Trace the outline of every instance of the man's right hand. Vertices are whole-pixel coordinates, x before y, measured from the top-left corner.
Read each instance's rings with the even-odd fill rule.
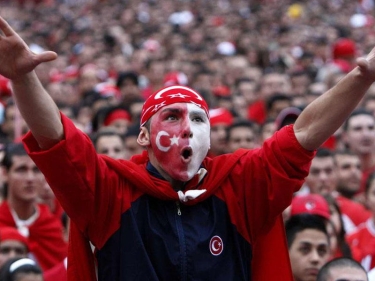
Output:
[[[0,74],[12,80],[19,78],[35,69],[35,67],[41,63],[53,60],[57,58],[57,53],[50,51],[46,51],[39,54],[33,53],[22,39],[10,26],[1,16],[0,18],[0,30],[4,33],[0,35]]]

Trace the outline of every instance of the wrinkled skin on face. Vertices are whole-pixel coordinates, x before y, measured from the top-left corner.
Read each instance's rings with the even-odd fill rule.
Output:
[[[209,120],[204,110],[194,104],[188,103],[176,103],[164,107],[157,112],[151,119],[150,128],[150,143],[152,151],[150,158],[151,162],[162,175],[178,181],[188,181],[196,174],[202,162],[206,155],[210,145],[210,129]]]

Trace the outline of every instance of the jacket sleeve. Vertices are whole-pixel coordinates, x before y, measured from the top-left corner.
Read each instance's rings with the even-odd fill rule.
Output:
[[[113,214],[121,214],[121,201],[110,199],[118,197],[114,193],[125,192],[121,188],[123,184],[119,177],[114,171],[110,170],[106,164],[105,158],[97,154],[93,145],[88,136],[76,128],[74,124],[66,117],[62,114],[62,120],[65,134],[65,138],[49,150],[41,150],[30,132],[25,137],[23,141],[27,151],[33,160],[45,176],[59,201],[68,215],[75,223],[82,232],[89,236],[95,245],[95,241],[101,240],[105,230],[111,232],[119,227],[112,222],[120,222],[113,217]],[[97,231],[99,224],[102,231]]]
[[[264,234],[272,226],[277,216],[281,214],[290,203],[293,195],[302,185],[306,176],[308,175],[310,164],[315,152],[304,149],[298,142],[294,134],[293,126],[291,125],[283,128],[263,144],[262,148],[250,151],[241,160],[239,164],[234,170],[231,178],[233,186],[236,186],[235,190],[236,196],[239,200],[240,207],[243,211],[246,217],[246,223],[249,229],[248,230],[253,241],[263,232]]]

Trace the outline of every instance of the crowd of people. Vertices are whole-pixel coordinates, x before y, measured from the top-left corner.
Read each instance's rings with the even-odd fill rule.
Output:
[[[98,280],[116,280],[139,262],[145,264],[144,250],[153,267],[137,275],[131,270],[130,280],[145,280],[148,273],[151,280],[167,280],[173,276],[161,272],[169,263],[155,265],[161,257],[173,258],[174,252],[159,245],[175,238],[171,233],[154,230],[155,225],[164,227],[164,221],[150,222],[150,237],[165,237],[151,244],[143,218],[158,212],[165,212],[165,220],[173,220],[167,208],[176,208],[175,204],[163,208],[157,199],[174,200],[176,195],[165,192],[161,178],[169,181],[182,202],[195,199],[194,212],[211,212],[223,215],[220,203],[210,199],[215,212],[202,203],[212,194],[232,207],[232,198],[255,195],[257,199],[239,201],[238,210],[229,206],[226,214],[240,234],[230,231],[235,240],[223,247],[233,247],[234,256],[226,256],[227,276],[219,268],[216,275],[196,265],[193,269],[203,276],[225,276],[215,280],[232,280],[248,276],[264,278],[236,262],[237,255],[255,268],[258,264],[246,252],[250,247],[255,258],[258,251],[283,251],[279,246],[286,234],[287,263],[294,280],[303,281],[349,279],[353,270],[356,280],[375,280],[375,85],[364,85],[373,78],[368,74],[363,85],[347,82],[359,67],[363,73],[375,71],[355,60],[367,56],[370,66],[375,39],[374,3],[370,0],[313,0],[259,0],[255,1],[225,0],[212,1],[174,0],[29,1],[0,1],[0,14],[16,34],[1,23],[0,49],[16,55],[22,38],[39,61],[27,68],[27,56],[11,70],[3,70],[6,60],[0,56],[0,153],[2,166],[0,206],[0,277],[13,281],[19,269],[41,280],[67,280],[67,263],[71,263],[74,281],[96,276],[89,270],[96,264],[112,263],[115,269],[99,268]],[[203,122],[209,117],[209,137],[202,128],[193,132],[202,138],[183,152],[184,159],[202,154],[196,163],[199,179],[195,179],[193,168],[185,174],[172,153],[178,142],[178,130],[171,125],[157,125],[153,120],[163,123],[161,107],[169,108],[174,103],[163,97],[167,94],[177,99],[176,111],[184,112],[181,103],[188,103],[189,114],[194,114],[193,122]],[[152,191],[128,191],[120,206],[109,196],[124,197],[112,190],[109,194],[83,200],[85,193],[104,192],[105,185],[122,186],[132,185],[134,173],[148,186],[146,173],[131,165],[131,173],[119,171],[122,167],[107,159],[130,160],[138,165],[150,158],[145,168],[159,186]],[[229,169],[219,177],[227,177],[241,191],[211,191],[187,199],[193,180],[197,186],[205,178],[221,186],[226,184],[211,178],[210,173],[220,160]],[[257,189],[261,186],[275,188],[276,197],[285,177],[288,191],[275,206],[257,206],[266,199]],[[116,211],[125,214],[129,210],[135,213],[134,217],[117,217],[121,225],[142,218],[136,228],[140,236],[127,232],[106,217]],[[62,124],[57,123],[48,99],[42,107],[33,89],[44,89],[62,114]],[[214,257],[222,253],[222,237],[213,236],[208,248]],[[282,230],[274,240],[265,229],[274,228],[282,210]],[[109,253],[127,260],[132,253],[135,261],[127,261],[122,269]],[[183,205],[177,204],[178,215],[185,212],[195,221],[199,219]],[[128,246],[139,238],[146,239],[145,250]],[[89,154],[88,141],[98,154],[110,157],[98,160]],[[68,232],[77,239],[88,242],[73,245],[84,248],[74,251]],[[28,73],[34,69],[36,78],[19,79],[11,75]],[[245,159],[268,157],[246,167]],[[127,253],[114,251],[117,244],[132,249]],[[16,37],[11,47],[4,45],[6,37]],[[245,219],[236,217],[242,208],[249,215]],[[113,171],[128,179],[125,184],[113,175]],[[81,261],[90,258],[81,265],[88,270],[84,274],[78,273]],[[182,231],[185,222],[178,220],[176,232]],[[200,223],[209,225],[206,215],[201,215]],[[118,231],[131,240],[125,243],[119,237]],[[89,168],[95,169],[103,178],[98,179]],[[85,155],[86,159],[75,159],[74,153]],[[150,253],[171,251],[159,257]],[[255,151],[250,158],[242,149]],[[187,271],[189,264],[181,264],[181,271]],[[296,123],[294,137],[289,125]],[[163,129],[156,136],[151,128]],[[260,242],[266,236],[268,249]],[[56,164],[45,157],[57,157]],[[156,197],[145,200],[143,193]],[[109,228],[100,235],[96,229]],[[156,99],[163,99],[164,104],[156,104]],[[235,161],[242,162],[241,168],[234,165]],[[207,259],[201,264],[212,266]],[[25,134],[30,130],[35,138]],[[55,58],[48,51],[58,53]],[[337,99],[329,101],[329,94]]]

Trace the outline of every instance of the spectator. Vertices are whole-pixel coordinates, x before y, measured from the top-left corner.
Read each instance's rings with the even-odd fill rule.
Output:
[[[290,259],[294,280],[309,281],[315,281],[320,268],[330,259],[330,250],[329,239],[326,228],[325,221],[322,217],[316,215],[306,214],[300,214],[289,217],[291,218],[285,222],[285,227]]]
[[[286,108],[290,108],[292,104],[291,99],[291,97],[284,94],[280,94],[276,93],[270,97],[267,101],[266,103],[266,107],[267,117],[276,119],[279,114]]]
[[[333,154],[330,150],[323,148],[317,150],[317,152],[314,158],[310,167],[309,175],[306,177],[305,184],[307,186],[310,193],[323,194],[332,193],[336,189],[337,181],[337,175],[336,166],[334,160]]]
[[[16,228],[10,227],[0,227],[0,271],[3,266],[9,259],[16,258],[24,258],[28,257],[29,249],[28,243],[28,239],[19,233]]]
[[[337,164],[335,160],[333,152],[324,148],[319,148],[312,162],[310,169],[309,174],[306,178],[305,184],[308,188],[307,192],[318,194],[333,196],[337,202],[340,208],[340,214],[341,212],[345,230],[349,233],[353,231],[359,225],[367,220],[370,214],[361,204],[345,198],[337,193],[337,186],[339,178],[342,178],[343,174],[338,172]],[[339,229],[335,230],[339,232]]]
[[[325,221],[328,235],[329,235],[330,245],[330,258],[345,256],[346,257],[351,257],[351,253],[349,245],[345,242],[345,231],[343,228],[343,224],[340,210],[332,197],[328,195],[323,196],[319,194],[308,194],[306,195],[299,195],[294,197],[291,204],[289,211],[291,216],[302,214],[306,213],[322,217]],[[283,215],[287,218],[288,214],[287,213]]]
[[[126,159],[127,153],[124,142],[124,137],[120,134],[115,129],[111,127],[106,127],[108,128],[102,127],[97,133],[93,134],[92,140],[95,147],[97,153],[106,155],[115,159]]]
[[[331,194],[326,194],[323,196],[329,206],[330,216],[329,224],[327,226],[327,231],[329,235],[331,240],[331,244],[332,256],[333,258],[344,257],[352,258],[352,255],[350,247],[346,240],[346,236],[347,232],[345,227],[346,225],[344,222],[347,216],[343,214],[342,210],[339,206],[337,201],[335,199]],[[335,243],[332,242],[333,238],[335,241]]]
[[[14,31],[1,18],[0,25],[4,33],[0,42],[3,49],[0,68],[3,75],[12,80],[12,86],[19,106],[32,131],[25,139],[31,154],[40,165],[62,201],[81,232],[85,233],[96,245],[100,277],[114,279],[119,276],[109,276],[104,268],[112,272],[116,272],[137,266],[142,266],[142,272],[137,270],[137,274],[153,273],[155,277],[159,274],[166,274],[172,279],[173,272],[161,270],[160,260],[165,261],[160,255],[167,251],[150,251],[146,253],[138,250],[147,249],[141,241],[153,243],[150,248],[158,248],[164,244],[151,239],[125,239],[129,247],[134,247],[136,241],[140,243],[132,253],[118,248],[117,238],[123,238],[124,232],[129,231],[133,228],[145,227],[144,221],[137,221],[129,212],[129,208],[144,200],[164,206],[169,203],[173,203],[173,217],[175,222],[175,201],[179,202],[179,193],[183,202],[192,192],[185,194],[179,188],[190,188],[185,183],[193,178],[199,180],[195,175],[202,165],[211,171],[225,163],[230,165],[232,161],[218,161],[228,157],[239,157],[238,165],[250,165],[251,179],[251,192],[256,192],[256,186],[262,187],[258,197],[268,199],[261,200],[253,194],[236,197],[239,192],[249,192],[248,183],[249,175],[235,165],[229,173],[229,179],[223,179],[223,184],[228,184],[229,188],[220,189],[223,193],[233,191],[229,183],[237,181],[235,195],[222,194],[227,200],[236,199],[227,206],[243,207],[242,211],[235,212],[236,221],[251,218],[261,221],[261,226],[256,223],[241,224],[248,242],[255,242],[252,275],[254,280],[268,279],[266,275],[273,274],[259,266],[262,257],[255,252],[260,250],[261,241],[268,236],[278,215],[291,199],[292,194],[301,184],[314,151],[336,130],[361,99],[374,79],[374,51],[366,58],[359,59],[357,68],[338,83],[336,87],[316,100],[303,111],[293,126],[286,126],[264,144],[262,149],[250,151],[241,150],[246,156],[239,156],[235,154],[224,155],[213,159],[205,158],[209,145],[208,107],[197,93],[189,89],[181,87],[164,89],[153,94],[144,107],[139,138],[139,142],[146,147],[150,157],[146,159],[146,154],[137,158],[132,162],[121,162],[105,157],[101,157],[96,154],[91,143],[83,133],[77,129],[64,115],[60,115],[52,99],[41,86],[32,70],[40,63],[56,59],[56,54],[52,52],[33,53]],[[249,268],[249,263],[238,257],[223,259],[226,268],[218,266],[215,271],[201,269],[212,278],[214,274],[226,279],[236,279],[236,276],[223,276],[228,273],[228,263],[234,260],[246,262],[241,268]],[[173,134],[168,139],[168,134],[175,133],[180,135],[191,137],[194,142],[194,150],[186,149],[173,153],[175,149],[170,149],[171,143],[175,144],[177,140]],[[213,200],[212,195],[214,191],[209,188],[209,192],[200,197],[194,194],[198,202],[192,207],[178,205],[177,215],[183,211],[205,206],[203,199]],[[182,121],[203,123],[202,130],[196,130],[194,134],[186,133]],[[159,256],[156,259],[158,268],[146,267],[139,263],[142,258],[150,260],[149,254],[157,252]],[[203,180],[206,186],[214,176],[214,186],[218,188],[217,180],[223,177],[223,173],[210,173]],[[178,159],[191,160],[192,154],[194,159],[193,166],[185,169],[178,169]],[[149,175],[145,169],[149,158],[153,166],[152,173],[165,177],[170,181],[165,181]],[[153,196],[148,196],[144,189],[149,181],[153,190]],[[146,226],[146,231],[127,232],[131,235],[151,234]],[[181,91],[189,96],[189,100],[180,96],[179,103],[174,99]],[[279,265],[288,259],[282,258],[274,265],[280,267],[276,272],[280,276],[279,270],[286,270]],[[120,255],[119,259],[105,254],[106,250],[113,253],[113,249]],[[213,255],[217,256],[217,239],[212,242]],[[80,177],[66,177],[73,171],[81,171]],[[273,203],[271,214],[267,212],[265,202]],[[192,121],[185,107],[194,108]],[[119,260],[124,260],[133,264],[119,267]],[[160,109],[160,97],[166,102],[172,102]],[[226,209],[223,217],[230,218],[233,211]],[[83,262],[90,261],[91,252],[85,252],[90,254],[79,260]],[[121,188],[107,188],[107,180]],[[116,223],[111,225],[107,214],[112,210],[112,218]],[[95,181],[90,173],[105,170],[108,174],[95,173]],[[87,278],[93,277],[94,271],[85,271]],[[56,173],[56,164],[64,167]],[[135,197],[123,196],[126,192],[132,193]],[[127,165],[132,166],[135,170],[123,169]],[[279,190],[275,185],[276,181],[283,186]],[[139,259],[134,258],[133,254],[144,255]],[[112,249],[108,243],[113,241],[116,246]],[[253,155],[253,153],[265,154],[268,150],[270,155]],[[99,226],[109,226],[100,228],[104,233],[98,234]],[[117,224],[123,219],[126,227]],[[244,158],[249,155],[256,156],[250,160]],[[98,216],[92,216],[92,210],[97,211]],[[280,157],[273,154],[288,152]],[[265,212],[266,220],[258,215]],[[221,65],[215,60],[212,67]],[[72,187],[76,196],[71,199]],[[154,71],[153,76],[160,75],[159,71]],[[259,231],[258,233],[248,233],[248,230]],[[159,185],[155,187],[154,180],[158,180]],[[166,126],[169,122],[178,126]],[[202,137],[196,141],[196,133]],[[204,212],[198,212],[200,220]],[[82,270],[94,268],[82,266]],[[206,220],[201,226],[208,227]],[[50,155],[59,156],[58,161]],[[166,187],[161,193],[156,190]],[[277,168],[277,172],[273,172],[274,164]],[[78,264],[71,261],[69,256],[69,264]],[[287,45],[287,40],[283,40],[282,44]],[[277,190],[278,194],[268,194]],[[202,231],[192,231],[201,235]],[[241,272],[234,270],[233,275]],[[357,89],[355,95],[351,89]],[[169,116],[163,120],[163,114]],[[244,280],[251,276],[242,276]],[[138,185],[141,180],[145,185]],[[281,177],[280,182],[274,179]],[[156,107],[155,112],[149,111]],[[105,188],[104,192],[96,193]],[[131,259],[124,257],[129,254]],[[160,49],[154,56],[160,54]],[[116,231],[121,231],[118,237]],[[138,210],[146,211],[143,207]],[[262,273],[261,278],[256,275]],[[133,181],[135,174],[137,178]],[[107,263],[111,268],[106,267]]]
[[[339,280],[368,281],[367,273],[363,267],[359,263],[352,259],[348,258],[337,258],[330,261],[323,266],[320,270],[317,277],[316,281],[330,281]]]
[[[210,110],[210,123],[211,127],[210,142],[211,144],[209,152],[209,157],[213,157],[227,153],[227,129],[233,122],[233,117],[230,111],[226,109],[222,108],[218,108]]]
[[[374,233],[375,228],[374,224],[375,220],[375,173],[373,173],[369,176],[365,191],[366,203],[372,215],[367,221],[359,226],[356,231],[350,234],[347,239],[353,253],[353,258],[362,264],[366,271],[370,271],[371,269],[375,268],[375,237]]]
[[[272,136],[277,130],[278,128],[277,129],[278,124],[277,124],[275,119],[266,119],[264,123],[260,126],[260,144],[263,144],[265,140],[266,140]]]
[[[360,163],[362,172],[362,177],[360,190],[357,192],[363,194],[368,176],[375,168],[375,152],[374,148],[375,144],[375,117],[369,112],[365,111],[362,109],[358,109],[351,114],[346,121],[343,126],[343,133],[342,137],[344,142],[348,149],[352,151],[358,155],[360,159]]]
[[[356,195],[360,188],[362,174],[359,157],[354,152],[347,150],[336,150],[334,154],[335,161],[337,168],[337,175],[338,181],[334,195],[335,199],[342,210],[345,229],[346,233],[348,234],[355,230],[357,226],[366,221],[371,216],[371,212],[361,203],[356,202]]]
[[[130,159],[132,156],[140,154],[144,151],[143,147],[138,144],[137,139],[140,131],[138,125],[132,125],[128,130],[124,137],[124,143],[126,151],[127,154],[126,159]]]
[[[3,114],[4,114],[3,121],[1,124],[1,131],[0,133],[1,137],[5,138],[6,139],[10,142],[16,141],[20,141],[20,137],[24,135],[28,130],[28,129],[27,125],[22,117],[19,113],[17,108],[13,101],[14,100],[8,100],[7,104],[6,102],[5,108]]]
[[[44,281],[41,268],[33,260],[26,258],[13,258],[6,262],[3,267],[0,271],[0,280],[5,281]]]
[[[277,94],[290,95],[291,89],[291,84],[289,76],[287,74],[277,73],[268,73],[263,76],[260,85],[260,96],[257,102],[255,102],[250,106],[249,111],[249,118],[260,124],[264,122],[268,116],[267,115],[267,104],[272,97]],[[290,99],[289,102],[286,107],[291,105]],[[275,118],[279,111],[274,116],[269,118]]]
[[[228,152],[235,152],[238,148],[253,149],[259,147],[258,138],[258,134],[257,125],[251,121],[245,120],[237,120],[227,128],[227,136]]]
[[[47,205],[42,204],[38,204],[38,192],[43,182],[43,175],[32,160],[27,154],[22,144],[8,145],[3,161],[3,165],[6,181],[5,179],[7,193],[6,198],[0,206],[0,227],[14,227],[23,235],[28,238],[30,253],[34,255],[38,263],[44,270],[50,268],[65,258],[67,254],[67,246],[62,236],[63,230],[61,222],[58,218],[51,213]]]

